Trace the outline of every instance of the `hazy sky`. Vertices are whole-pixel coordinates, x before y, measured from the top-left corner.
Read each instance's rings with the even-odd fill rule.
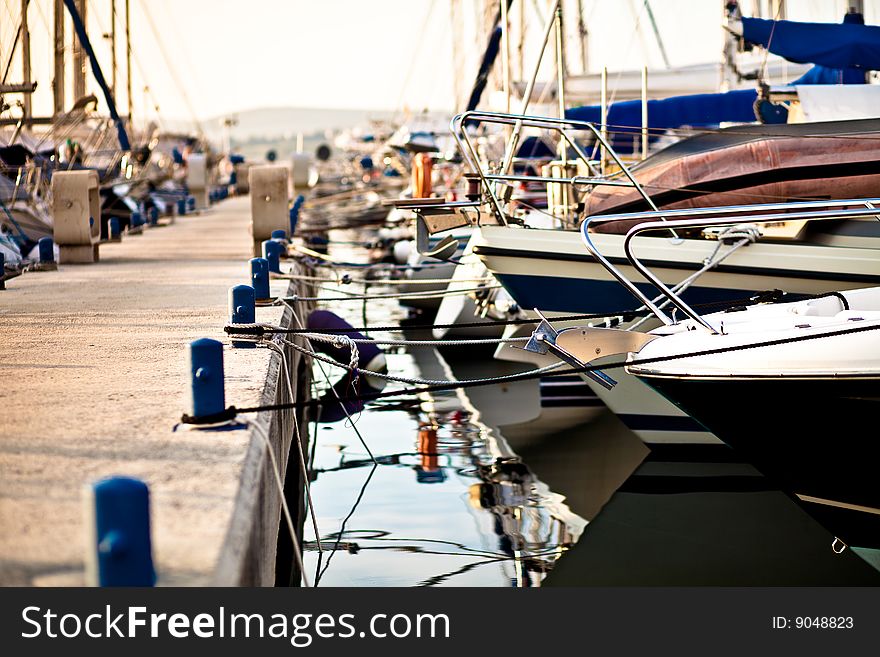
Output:
[[[470,88],[487,37],[480,26],[484,0],[157,0],[131,0],[134,60],[134,112],[143,117],[145,105],[159,105],[164,116],[187,119],[191,112],[202,118],[263,106],[292,106],[391,109],[402,107],[448,109]],[[610,70],[663,65],[657,42],[646,16],[643,0],[581,0],[588,29],[589,68],[596,70],[606,64]],[[720,53],[722,0],[650,0],[672,66],[718,60]],[[34,100],[37,114],[51,110],[51,48],[52,0],[32,0],[29,13],[34,74],[40,85]],[[510,18],[518,25],[520,3],[524,3],[527,35],[525,62],[527,70],[534,65],[536,44],[549,0],[514,0]],[[788,18],[838,21],[848,4],[846,0],[788,0]],[[89,0],[89,30],[109,78],[110,47],[100,33],[110,31],[110,0]],[[4,0],[0,10],[0,55],[5,66],[18,23],[20,0]],[[577,0],[565,0],[570,69],[579,70],[580,56],[577,44]],[[118,16],[119,104],[125,110],[122,20],[124,0],[116,0]],[[866,0],[868,22],[877,22],[877,0]],[[9,81],[20,80],[20,61],[14,59]],[[742,1],[748,13],[755,0]],[[166,64],[159,41],[172,64]],[[90,80],[89,91],[97,91],[97,86]],[[453,33],[460,35],[454,49]],[[73,34],[68,26],[68,46]],[[154,35],[149,17],[160,37]]]

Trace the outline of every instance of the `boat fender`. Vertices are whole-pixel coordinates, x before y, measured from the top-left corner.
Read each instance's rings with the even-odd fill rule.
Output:
[[[349,415],[362,411],[367,401],[363,398],[379,392],[385,387],[386,380],[365,374],[361,374],[354,383],[350,374],[346,372],[319,400],[320,412],[318,418],[318,422],[336,422],[344,419]],[[307,317],[307,328],[313,330],[341,329],[338,334],[345,335],[353,339],[368,339],[335,313],[325,310],[315,310]],[[387,364],[384,351],[373,342],[358,343],[359,368],[383,373],[387,372]],[[351,358],[351,349],[346,346],[340,348],[331,343],[320,341],[313,341],[312,346],[317,352],[327,356],[340,363],[348,365]],[[340,404],[336,396],[344,402]]]

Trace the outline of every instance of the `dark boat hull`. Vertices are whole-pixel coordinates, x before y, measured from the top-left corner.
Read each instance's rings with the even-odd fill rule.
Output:
[[[643,375],[643,380],[672,401],[730,446],[789,494],[806,510],[836,536],[848,544],[865,547],[880,547],[880,432],[876,429],[880,414],[880,377],[794,378],[686,378]]]

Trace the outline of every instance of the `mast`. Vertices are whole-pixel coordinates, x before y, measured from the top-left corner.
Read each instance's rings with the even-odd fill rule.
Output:
[[[577,0],[578,20],[578,28],[579,36],[578,41],[580,49],[581,61],[581,73],[586,74],[588,71],[588,66],[589,62],[588,57],[588,32],[584,17],[583,0]]]
[[[82,42],[75,38],[73,46],[73,94],[75,102],[86,95],[85,83],[86,57]],[[77,10],[85,30],[87,31],[87,4],[86,0],[75,0]]]
[[[502,32],[502,40],[503,58],[502,62],[503,74],[502,79],[505,98],[505,112],[509,114],[511,107],[511,85],[510,62],[510,39],[509,30],[510,26],[508,12],[509,0],[500,0]]]
[[[54,70],[53,87],[54,115],[58,115],[64,113],[65,97],[65,70],[64,47],[64,8],[62,0],[55,0],[54,5]]]
[[[130,0],[125,0],[125,27],[126,49],[126,80],[127,88],[128,118],[129,124],[132,125],[133,104],[132,95],[132,77],[131,56],[132,52],[131,45],[130,18]]]
[[[30,36],[27,17],[29,0],[21,0],[21,27],[22,49],[22,64],[23,82],[25,86],[30,86],[31,80],[31,67]],[[31,94],[27,92],[23,94],[23,114],[26,119],[32,116]]]
[[[111,30],[110,34],[111,48],[111,89],[114,96],[115,97],[117,93],[117,68],[116,45],[116,0],[111,0],[110,6],[111,20]]]
[[[524,49],[526,28],[525,13],[525,8],[526,0],[521,0],[519,3],[519,25],[517,51],[517,58],[518,62],[517,71],[518,80],[523,80],[525,76],[524,67]]]

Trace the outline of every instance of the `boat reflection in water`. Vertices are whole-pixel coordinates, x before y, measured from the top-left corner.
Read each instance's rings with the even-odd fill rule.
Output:
[[[610,412],[603,413],[589,424],[552,433],[542,425],[541,385],[535,379],[410,398],[376,400],[349,423],[312,426],[315,437],[312,490],[322,551],[318,549],[310,517],[304,518],[305,564],[310,582],[323,586],[748,585],[880,585],[880,574],[849,551],[835,555],[830,534],[724,445],[680,445],[648,447]],[[409,353],[388,353],[389,371],[436,380],[481,378],[526,369],[532,366],[470,355],[447,361],[433,349],[415,348]],[[375,458],[375,463],[357,437],[359,432]]]

